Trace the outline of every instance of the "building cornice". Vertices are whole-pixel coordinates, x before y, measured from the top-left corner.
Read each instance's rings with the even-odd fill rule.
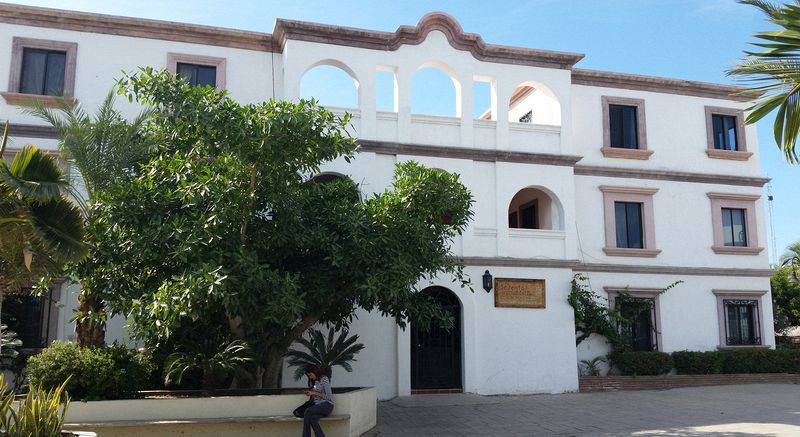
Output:
[[[626,178],[658,180],[664,180],[680,182],[701,183],[726,185],[745,186],[762,187],[771,180],[769,178],[697,173],[657,170],[622,168],[582,165],[576,165],[574,168],[575,175],[586,176],[596,176]]]
[[[769,178],[706,174],[653,170],[634,169],[575,165],[583,157],[572,155],[543,154],[457,147],[394,143],[361,139],[360,144],[360,151],[380,154],[424,156],[492,162],[505,162],[565,166],[574,167],[574,174],[582,176],[597,176],[640,179],[663,180],[682,182],[761,187],[769,182]],[[53,139],[58,138],[51,126],[20,124],[10,124],[10,136],[15,137]]]
[[[615,273],[675,275],[692,276],[726,276],[749,277],[771,277],[774,271],[770,269],[751,269],[704,267],[670,266],[636,265],[622,264],[587,263],[582,263],[578,260],[540,259],[534,258],[527,259],[523,258],[495,257],[463,257],[459,260],[467,266],[492,267],[550,268],[561,268],[570,269],[576,272],[592,272]]]
[[[423,42],[432,30],[443,32],[454,49],[470,52],[476,59],[486,62],[564,69],[572,70],[572,84],[616,88],[740,101],[750,101],[754,96],[739,95],[744,89],[739,87],[694,81],[573,68],[585,55],[576,53],[542,50],[485,43],[480,35],[465,32],[454,18],[442,12],[432,12],[422,17],[416,26],[401,26],[394,32],[388,32],[292,20],[277,19],[273,34],[211,26],[37,7],[4,3],[0,3],[0,23],[12,24],[132,37],[192,43],[270,52],[283,52],[287,39],[387,51],[394,51],[405,45],[417,45]]]
[[[567,166],[572,167],[580,160],[581,156],[517,152],[457,147],[410,144],[365,140],[359,140],[361,151],[380,154],[397,155],[425,156],[455,159],[464,159],[477,161],[522,163],[546,165]]]
[[[726,100],[743,101],[749,101],[758,96],[751,94],[740,94],[747,89],[734,86],[687,80],[613,72],[602,71],[574,68],[572,72],[572,84],[596,87],[618,88],[632,90],[684,95]]]
[[[0,22],[4,23],[102,34],[192,43],[262,51],[274,51],[272,34],[202,25],[92,13],[0,3]]]

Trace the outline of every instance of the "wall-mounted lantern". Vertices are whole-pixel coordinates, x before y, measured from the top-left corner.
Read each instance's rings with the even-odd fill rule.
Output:
[[[483,286],[484,290],[488,293],[492,290],[493,286],[493,278],[489,271],[490,270],[486,270],[482,277],[483,281]]]

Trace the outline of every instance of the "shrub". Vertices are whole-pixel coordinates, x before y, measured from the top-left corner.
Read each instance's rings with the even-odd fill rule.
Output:
[[[670,354],[662,352],[617,352],[610,355],[611,362],[625,375],[643,376],[648,375],[659,375],[669,373],[673,367],[673,360]]]
[[[677,373],[682,374],[725,374],[748,373],[800,373],[800,349],[792,348],[779,348],[775,350],[759,348],[723,351],[703,352],[693,352],[685,351],[672,353]]]
[[[117,344],[101,348],[80,348],[73,343],[55,342],[39,354],[30,358],[24,372],[29,377],[31,385],[47,390],[57,387],[71,376],[65,390],[75,399],[95,400],[110,399],[123,399],[135,397],[136,391],[147,387],[153,367],[149,360],[141,353]]]
[[[721,373],[724,357],[723,353],[715,351],[703,352],[697,352],[681,351],[672,353],[674,363],[677,373],[682,374],[716,374]]]

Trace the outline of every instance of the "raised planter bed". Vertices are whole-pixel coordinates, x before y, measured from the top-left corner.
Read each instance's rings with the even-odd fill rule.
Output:
[[[617,391],[626,390],[664,390],[673,388],[724,385],[751,384],[767,384],[771,383],[788,384],[800,384],[800,374],[714,374],[710,375],[673,375],[651,376],[600,376],[596,377],[586,376],[579,377],[579,392]]]
[[[308,399],[300,390],[270,390],[248,391],[237,390],[208,393],[204,392],[146,392],[146,399],[83,402],[73,401],[68,409],[65,430],[76,429],[95,432],[98,437],[131,437],[135,436],[168,437],[179,435],[203,437],[251,437],[268,435],[272,437],[295,437],[300,434],[302,419],[294,418],[290,412]],[[335,407],[330,417],[323,419],[322,425],[327,435],[337,437],[358,437],[376,425],[376,392],[374,388],[336,389],[334,395]]]

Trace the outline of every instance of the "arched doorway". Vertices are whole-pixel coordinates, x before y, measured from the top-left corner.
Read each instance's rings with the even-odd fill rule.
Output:
[[[454,317],[454,327],[448,331],[433,323],[428,330],[417,329],[412,323],[411,330],[411,390],[440,389],[462,389],[462,338],[461,305],[457,296],[447,288],[438,286],[433,286],[425,289],[421,292],[428,294]]]

